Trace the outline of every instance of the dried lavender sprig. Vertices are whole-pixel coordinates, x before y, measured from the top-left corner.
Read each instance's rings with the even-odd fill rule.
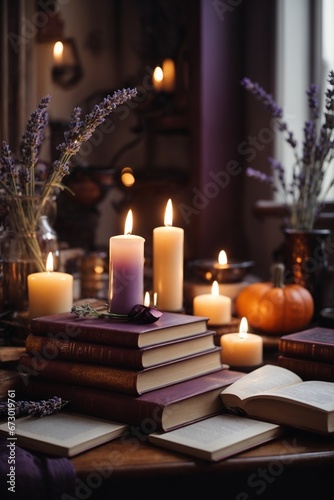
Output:
[[[58,412],[63,409],[68,402],[57,396],[55,396],[47,400],[32,401],[28,401],[22,400],[15,402],[15,414],[16,418],[24,416],[44,417]],[[9,405],[7,401],[3,401],[5,402],[0,402],[0,418],[4,418],[8,417]]]
[[[5,141],[2,142],[0,163],[1,167],[0,172],[0,184],[5,190],[7,194],[12,195],[17,195],[17,185],[16,180],[18,175],[13,156],[9,146]]]
[[[26,169],[30,170],[30,183],[24,183],[21,185],[22,191],[26,194],[33,195],[35,191],[34,179],[35,181],[34,169],[38,160],[38,152],[43,140],[43,132],[48,122],[48,117],[47,108],[51,99],[50,95],[43,97],[35,111],[31,115],[27,123],[26,130],[21,140],[20,147],[20,159],[21,163]]]
[[[55,187],[61,187],[62,178],[69,173],[69,161],[80,149],[82,143],[90,139],[95,130],[116,107],[137,96],[137,90],[128,88],[116,91],[112,96],[108,96],[98,105],[93,108],[92,112],[86,115],[83,121],[80,120],[81,108],[75,108],[68,131],[64,133],[65,141],[56,148],[62,152],[59,160],[55,161],[50,170],[47,182],[44,184],[41,195],[42,200],[48,198]]]
[[[291,146],[294,150],[297,146],[297,142],[295,139],[293,132],[288,129],[288,125],[283,119],[283,111],[281,107],[277,104],[272,95],[268,93],[256,82],[251,81],[249,78],[246,77],[242,79],[241,84],[244,88],[252,93],[265,107],[270,113],[272,117],[276,120],[280,132],[287,132],[286,140]]]
[[[323,181],[326,173],[334,157],[334,70],[329,72],[328,81],[331,87],[327,89],[325,94],[326,98],[324,118],[324,122],[319,131],[319,139],[317,139],[317,131],[316,122],[319,117],[318,90],[315,85],[311,85],[306,93],[308,97],[308,103],[311,119],[305,122],[303,148],[301,157],[297,152],[297,143],[294,138],[293,133],[289,131],[286,124],[282,119],[282,110],[277,105],[271,95],[267,94],[259,85],[252,82],[248,79],[244,79],[242,83],[244,87],[256,96],[272,114],[278,126],[278,130],[287,134],[285,139],[292,146],[295,157],[295,162],[292,168],[292,180],[289,186],[285,184],[283,167],[279,163],[278,176],[286,201],[291,195],[290,204],[292,213],[291,218],[292,227],[303,229],[311,229],[320,210],[323,205],[328,191],[334,184],[334,176],[327,189],[323,191]],[[249,168],[247,174],[262,181],[266,180],[265,175],[251,173]],[[268,177],[267,182],[272,186],[272,179]],[[274,165],[271,161],[272,170]]]

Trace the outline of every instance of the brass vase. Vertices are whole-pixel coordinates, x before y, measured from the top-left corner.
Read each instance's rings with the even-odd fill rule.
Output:
[[[331,233],[330,229],[297,230],[285,228],[284,231],[285,241],[283,247],[283,262],[285,266],[285,283],[296,283],[304,287],[310,291],[314,300],[315,310],[315,316],[321,310],[323,301],[324,285],[329,267],[328,258],[327,242]]]

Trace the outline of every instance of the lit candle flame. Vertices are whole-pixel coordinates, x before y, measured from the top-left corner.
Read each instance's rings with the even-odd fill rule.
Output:
[[[214,281],[212,285],[212,295],[215,296],[219,296],[219,286],[217,281]]]
[[[153,297],[153,306],[156,307],[157,305],[157,292],[154,292]]]
[[[133,221],[132,210],[128,210],[130,211],[128,212],[125,224],[125,228],[124,233],[126,235],[133,233],[132,232]]]
[[[58,41],[54,44],[53,53],[55,63],[61,64],[62,63],[63,53],[63,48],[64,50],[63,43],[60,41]]]
[[[49,252],[46,263],[46,271],[49,272],[53,272],[53,257],[52,252]]]
[[[165,214],[164,223],[165,226],[172,226],[173,220],[173,215],[172,202],[170,198],[167,203]]]
[[[225,251],[223,250],[221,250],[218,257],[218,261],[219,265],[223,265],[227,264],[227,256]]]
[[[151,306],[150,305],[150,295],[148,291],[146,291],[144,299],[144,305],[147,307]]]
[[[153,76],[153,81],[156,83],[160,84],[163,80],[163,71],[161,67],[159,66],[158,66],[154,69]]]
[[[239,328],[239,337],[245,339],[243,338],[247,338],[248,324],[247,320],[244,316],[241,320]]]

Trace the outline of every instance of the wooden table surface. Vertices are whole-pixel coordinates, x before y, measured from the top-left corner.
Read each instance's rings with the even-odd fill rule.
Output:
[[[83,492],[90,493],[90,498],[115,498],[119,499],[136,498],[154,498],[165,499],[169,498],[198,499],[207,498],[247,500],[254,499],[281,499],[295,498],[306,499],[310,498],[327,499],[334,499],[334,439],[295,430],[287,432],[283,437],[216,463],[210,463],[158,448],[144,441],[143,437],[128,436],[98,447],[73,458],[72,462],[82,483]],[[298,489],[298,495],[294,492]]]

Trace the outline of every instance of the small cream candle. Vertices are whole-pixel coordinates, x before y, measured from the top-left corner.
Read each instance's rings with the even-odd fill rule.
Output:
[[[113,313],[124,314],[128,314],[134,305],[143,303],[144,271],[144,238],[136,235],[132,235],[132,211],[129,209],[125,225],[124,235],[118,235],[110,238],[110,245],[109,290],[109,311]]]
[[[183,306],[183,287],[184,253],[184,229],[172,226],[172,218],[173,216],[171,200],[168,200],[165,213],[165,218],[164,222],[165,226],[154,228],[153,233],[153,290],[157,294],[158,308],[167,311],[180,311]]]
[[[73,276],[67,273],[53,272],[53,257],[50,251],[46,265],[46,272],[42,272],[30,274],[27,279],[28,287],[29,312],[31,318],[66,312],[70,312],[73,304]]]
[[[226,334],[221,336],[222,358],[222,362],[235,367],[246,367],[256,366],[262,363],[263,359],[263,339],[258,335],[247,333],[248,325],[246,318],[242,318],[239,329],[239,333]]]
[[[224,296],[219,294],[219,290],[218,281],[213,281],[211,294],[205,294],[194,297],[193,302],[193,313],[197,316],[204,316],[208,317],[208,325],[221,325],[229,323],[231,319],[232,302],[230,297]]]

